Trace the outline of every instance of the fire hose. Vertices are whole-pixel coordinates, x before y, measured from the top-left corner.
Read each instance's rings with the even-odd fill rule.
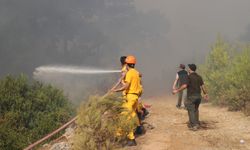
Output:
[[[29,147],[24,148],[24,150],[31,150],[37,146],[50,138],[66,128],[72,124],[77,120],[77,116],[75,117],[60,127],[47,135],[41,139],[35,142],[28,146]],[[103,96],[101,97],[104,98],[110,94],[110,91],[108,92]],[[150,107],[149,104],[148,107]]]
[[[47,140],[53,136],[66,128],[75,122],[77,118],[77,116],[75,117],[65,124],[60,127],[54,131],[50,133],[43,138],[37,141],[25,148],[23,149],[26,150],[32,150],[33,148]]]
[[[66,128],[75,122],[77,118],[77,116],[75,117],[60,127],[47,135],[41,139],[35,142],[28,146],[29,147],[24,148],[24,150],[31,150],[35,147],[47,140],[53,136]],[[101,97],[104,98],[110,94],[110,91],[108,92],[103,96]]]

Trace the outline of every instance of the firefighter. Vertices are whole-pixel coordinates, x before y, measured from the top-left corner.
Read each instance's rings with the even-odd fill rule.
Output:
[[[118,88],[118,86],[125,83],[124,81],[125,79],[126,74],[128,70],[127,66],[126,61],[127,56],[122,56],[120,57],[121,69],[121,75],[117,83],[112,87],[111,91],[112,91],[117,88]],[[123,98],[125,99],[126,98],[125,95],[126,97],[125,89],[122,93]]]
[[[125,77],[124,82],[124,84],[119,88],[118,88],[111,90],[114,92],[120,92],[125,91],[126,98],[126,102],[123,105],[123,107],[127,110],[124,113],[128,114],[129,118],[128,117],[128,121],[132,121],[133,119],[137,120],[137,121],[139,125],[139,120],[137,114],[136,115],[136,110],[138,105],[138,101],[140,94],[142,91],[141,80],[139,72],[135,69],[136,59],[134,56],[127,56],[126,61],[127,66],[128,70]],[[128,140],[127,145],[130,146],[135,146],[137,145],[135,140],[134,129],[136,129],[136,125],[133,130],[130,131],[128,135],[127,134]]]

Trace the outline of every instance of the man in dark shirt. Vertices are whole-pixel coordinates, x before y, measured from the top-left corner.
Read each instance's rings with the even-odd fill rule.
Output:
[[[188,70],[189,74],[188,78],[185,82],[180,88],[173,90],[173,94],[175,94],[187,88],[187,98],[186,105],[188,112],[189,119],[189,123],[188,127],[193,130],[195,131],[198,130],[199,126],[199,107],[201,100],[202,96],[201,95],[201,91],[203,91],[205,100],[208,100],[208,96],[204,86],[204,81],[203,83],[202,77],[195,72],[197,67],[196,66],[195,64],[188,64],[189,68]]]
[[[186,81],[188,76],[188,72],[185,70],[185,66],[184,64],[180,64],[179,69],[181,69],[177,72],[175,82],[174,80],[173,89],[174,91],[176,88],[180,88],[185,82]],[[178,100],[176,106],[177,108],[181,108],[182,100],[184,97],[184,102],[185,102],[187,98],[187,94],[186,92],[188,91],[184,90],[182,92],[181,90],[178,94]]]

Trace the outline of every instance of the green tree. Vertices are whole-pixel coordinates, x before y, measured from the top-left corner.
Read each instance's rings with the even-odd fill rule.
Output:
[[[220,100],[221,101],[218,101],[223,94],[223,90],[225,89],[225,76],[229,70],[227,69],[230,65],[230,58],[229,49],[231,49],[228,43],[224,42],[222,38],[218,36],[216,43],[213,45],[211,51],[206,59],[205,65],[201,66],[201,71],[208,88],[210,94],[210,98],[211,98],[213,102],[224,104],[224,102]]]
[[[232,63],[228,74],[226,77],[227,84],[228,86],[224,94],[227,101],[229,105],[229,109],[232,110],[242,110],[248,115],[250,115],[250,101],[249,99],[250,95],[249,91],[250,87],[250,76],[249,78],[250,70],[250,48],[249,46],[245,46],[242,51],[241,51],[236,55],[232,61]]]
[[[73,109],[67,99],[63,96],[63,92],[49,85],[43,85],[42,83],[34,81],[32,82],[28,82],[27,76],[21,75],[17,77],[8,76],[1,80],[0,81],[0,149],[6,149],[10,150],[15,149],[21,149],[52,131],[61,125],[69,120],[73,113]]]
[[[205,64],[201,66],[201,71],[203,75],[209,91],[211,100],[213,103],[221,105],[225,105],[229,107],[229,110],[237,111],[238,110],[242,110],[246,115],[250,115],[250,102],[249,98],[250,96],[249,92],[250,86],[250,46],[248,45],[231,45],[225,42],[219,37],[216,42],[206,60]]]

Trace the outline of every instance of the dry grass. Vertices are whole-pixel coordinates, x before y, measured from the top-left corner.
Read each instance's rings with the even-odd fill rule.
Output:
[[[111,94],[110,96],[104,97],[94,96],[89,98],[89,100],[81,105],[78,112],[77,128],[73,140],[73,150],[83,150],[81,149],[89,150],[109,150],[117,148],[119,144],[118,143],[126,139],[127,134],[135,125],[135,121],[131,122],[127,121],[128,116],[124,115],[121,115],[121,112],[124,111],[121,106],[122,106],[123,99]],[[119,128],[123,133],[121,136],[117,137],[117,132]]]

